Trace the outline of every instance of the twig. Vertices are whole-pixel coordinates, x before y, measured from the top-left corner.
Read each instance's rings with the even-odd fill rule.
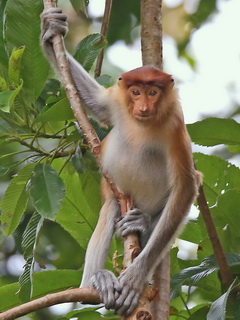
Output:
[[[71,289],[63,291],[56,293],[49,294],[43,297],[34,300],[13,308],[0,314],[0,320],[8,320],[15,319],[21,316],[28,314],[37,310],[58,304],[62,303],[73,302],[80,302],[87,303],[91,302],[93,304],[97,304],[101,303],[98,292],[92,288],[77,288],[75,289]]]
[[[102,34],[105,38],[106,37],[109,24],[110,16],[112,5],[112,0],[106,0],[105,3],[105,7],[102,24],[101,29],[101,36]],[[98,56],[98,58],[96,64],[95,74],[95,78],[99,77],[101,73],[102,66],[104,54],[104,50],[103,48]]]
[[[228,264],[221,244],[219,239],[215,225],[211,215],[211,213],[207,203],[203,188],[203,186],[200,186],[199,190],[199,194],[197,200],[200,210],[201,213],[208,233],[216,259],[218,263],[220,273],[222,278],[222,282],[225,287],[229,287],[232,283],[233,282],[233,278]]]

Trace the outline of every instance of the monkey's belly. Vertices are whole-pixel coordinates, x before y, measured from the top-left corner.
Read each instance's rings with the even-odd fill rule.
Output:
[[[103,159],[103,167],[110,175],[121,191],[128,195],[131,195],[137,208],[138,208],[143,212],[151,215],[160,211],[165,204],[166,199],[169,193],[169,189],[165,157],[161,153],[147,152],[143,150],[134,150],[125,145],[119,146],[115,144],[112,149],[111,144],[106,147]]]

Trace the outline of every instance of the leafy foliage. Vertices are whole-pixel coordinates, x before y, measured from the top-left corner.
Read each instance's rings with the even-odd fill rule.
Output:
[[[101,203],[99,188],[101,178],[95,161],[89,151],[81,134],[74,124],[74,117],[68,101],[59,81],[49,76],[49,65],[43,56],[39,45],[40,29],[40,21],[39,16],[43,8],[41,0],[1,0],[0,5],[0,179],[7,184],[0,202],[2,232],[0,236],[1,255],[0,274],[0,311],[19,305],[24,301],[72,287],[78,287],[81,279],[81,270],[73,270],[81,267],[86,246],[97,221]],[[171,320],[182,318],[192,320],[205,319],[212,320],[239,317],[240,312],[239,293],[234,302],[231,301],[230,291],[222,286],[219,270],[202,217],[196,219],[191,219],[186,226],[180,238],[196,245],[195,259],[190,255],[188,260],[177,258],[177,248],[172,248],[172,265]],[[240,266],[239,232],[240,182],[240,169],[225,159],[215,155],[207,155],[199,152],[194,155],[196,166],[204,175],[204,189],[223,249],[235,280],[233,287],[239,286]],[[228,151],[228,156],[240,153],[240,124],[232,119],[208,118],[187,126],[194,143],[203,146],[224,146]],[[139,1],[114,1],[108,40],[110,45],[120,39],[128,43],[132,41],[132,29],[139,24]],[[106,46],[106,41],[98,33],[87,37],[79,44],[75,56],[89,72],[101,49]],[[120,319],[111,312],[100,314],[96,308],[85,308],[68,313],[60,319]],[[189,19],[194,27],[198,27],[216,10],[216,1],[199,1],[199,8]],[[23,271],[19,278],[10,273],[8,269],[10,258],[16,258],[18,251],[22,254],[25,260]],[[86,11],[88,1],[70,1],[77,13]],[[109,130],[101,127],[95,121],[91,120],[101,140],[108,134]],[[106,87],[111,86],[113,81],[109,75],[103,75],[96,80]],[[121,251],[121,244],[114,239],[107,267],[111,269],[111,254],[117,249]],[[50,311],[44,311],[42,318],[56,318]],[[40,311],[31,317],[39,320]]]

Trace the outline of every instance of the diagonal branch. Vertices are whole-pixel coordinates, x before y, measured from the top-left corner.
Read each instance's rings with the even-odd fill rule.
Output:
[[[223,250],[222,246],[220,242],[214,222],[212,218],[210,210],[207,203],[203,188],[203,186],[200,186],[199,190],[199,194],[197,200],[199,207],[201,213],[208,233],[216,259],[218,263],[223,285],[227,288],[231,285],[233,281],[233,277],[232,275]]]

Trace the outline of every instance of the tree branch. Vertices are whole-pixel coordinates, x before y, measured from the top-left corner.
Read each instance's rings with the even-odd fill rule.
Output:
[[[232,284],[233,280],[232,274],[228,265],[222,246],[220,242],[214,222],[212,218],[210,210],[207,203],[202,184],[199,189],[199,194],[197,200],[200,210],[201,213],[208,233],[216,259],[218,263],[220,273],[222,278],[222,282],[225,287],[229,287]]]
[[[103,19],[101,29],[101,36],[102,34],[105,38],[106,37],[109,24],[110,16],[112,5],[112,0],[106,0],[105,3],[105,7]],[[104,54],[104,50],[103,48],[98,56],[98,57],[96,65],[95,74],[95,78],[99,77],[101,73],[102,66]]]
[[[57,293],[49,294],[43,297],[34,300],[13,308],[0,314],[0,320],[8,320],[15,319],[19,317],[30,313],[43,308],[52,306],[57,304],[71,302],[80,302],[87,303],[91,302],[93,304],[97,304],[101,303],[98,292],[92,288],[77,288],[75,289],[71,289],[63,291]]]

